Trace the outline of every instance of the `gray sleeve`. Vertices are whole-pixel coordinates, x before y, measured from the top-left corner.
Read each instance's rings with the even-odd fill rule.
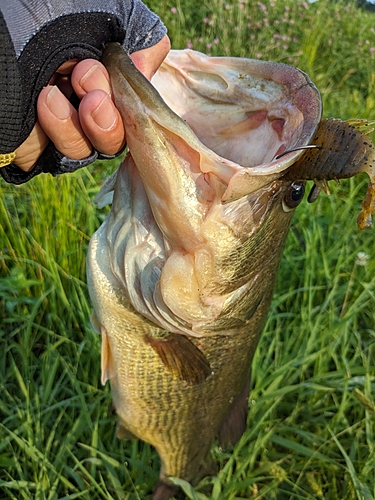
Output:
[[[130,53],[153,46],[165,36],[167,30],[159,18],[152,12],[139,0],[133,0],[133,7],[127,18],[127,25],[126,36],[123,44],[128,53]]]
[[[33,36],[44,26],[60,17],[72,14],[84,14],[96,12],[106,13],[116,16],[126,33],[123,45],[129,53],[153,46],[164,37],[167,30],[158,16],[149,10],[141,0],[12,0],[1,0],[0,7],[12,39],[17,58],[19,57],[23,49]]]

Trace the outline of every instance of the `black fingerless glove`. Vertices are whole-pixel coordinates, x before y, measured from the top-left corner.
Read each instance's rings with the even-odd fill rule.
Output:
[[[89,0],[73,1],[54,0],[47,2],[43,0],[2,0],[0,7],[0,104],[1,111],[0,130],[0,173],[7,182],[20,184],[43,172],[48,172],[54,175],[73,171],[90,164],[99,157],[107,159],[111,157],[96,152],[82,160],[73,160],[64,156],[50,143],[45,150],[32,170],[25,172],[12,163],[15,158],[14,151],[26,140],[35,124],[37,116],[36,109],[37,98],[43,87],[47,85],[55,72],[65,61],[75,58],[82,59],[91,58],[99,60],[104,44],[115,41],[121,43],[128,53],[150,47],[160,41],[166,33],[166,29],[158,17],[154,14],[139,0]]]

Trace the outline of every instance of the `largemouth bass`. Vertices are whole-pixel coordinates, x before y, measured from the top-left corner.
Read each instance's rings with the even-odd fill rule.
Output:
[[[154,445],[161,458],[160,480],[155,489],[153,500],[167,500],[176,491],[169,478],[177,477],[196,483],[202,476],[216,472],[210,456],[210,448],[216,437],[222,447],[236,444],[246,428],[251,362],[268,312],[284,243],[294,211],[303,198],[305,179],[315,179],[318,186],[325,188],[324,180],[343,177],[363,171],[372,172],[372,147],[357,141],[355,150],[341,170],[332,165],[326,167],[326,173],[316,175],[314,164],[334,139],[335,133],[325,133],[326,143],[319,131],[321,116],[320,94],[307,76],[295,68],[280,64],[232,58],[211,58],[192,51],[172,51],[151,84],[136,68],[118,45],[112,44],[105,49],[103,60],[110,73],[115,99],[126,129],[129,152],[119,169],[102,188],[99,199],[114,191],[110,215],[91,239],[88,257],[88,285],[95,313],[94,323],[102,336],[102,382],[109,380],[118,417],[118,436],[124,438],[136,437]],[[374,208],[374,196],[369,188],[369,200],[363,209],[365,222]],[[354,125],[340,122],[343,130]],[[341,146],[341,155],[350,154]]]

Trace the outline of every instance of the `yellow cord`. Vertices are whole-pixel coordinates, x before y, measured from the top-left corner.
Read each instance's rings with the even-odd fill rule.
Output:
[[[15,160],[16,156],[16,152],[11,152],[13,153],[0,154],[0,168],[1,168],[10,164]]]

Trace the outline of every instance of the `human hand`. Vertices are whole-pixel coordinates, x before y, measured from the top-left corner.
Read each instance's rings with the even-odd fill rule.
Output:
[[[109,76],[104,66],[96,60],[88,59],[79,62],[75,59],[66,62],[60,67],[48,86],[41,91],[37,102],[38,120],[31,133],[24,143],[16,150],[16,159],[14,163],[25,172],[31,170],[35,164],[50,140],[63,155],[72,159],[83,159],[90,155],[94,149],[108,155],[116,154],[123,146],[126,140],[124,129],[120,115],[112,100]],[[166,56],[170,48],[169,38],[166,34],[157,44],[149,48],[132,53],[131,58],[139,70],[150,80]],[[68,100],[73,90],[80,100],[78,112]]]

